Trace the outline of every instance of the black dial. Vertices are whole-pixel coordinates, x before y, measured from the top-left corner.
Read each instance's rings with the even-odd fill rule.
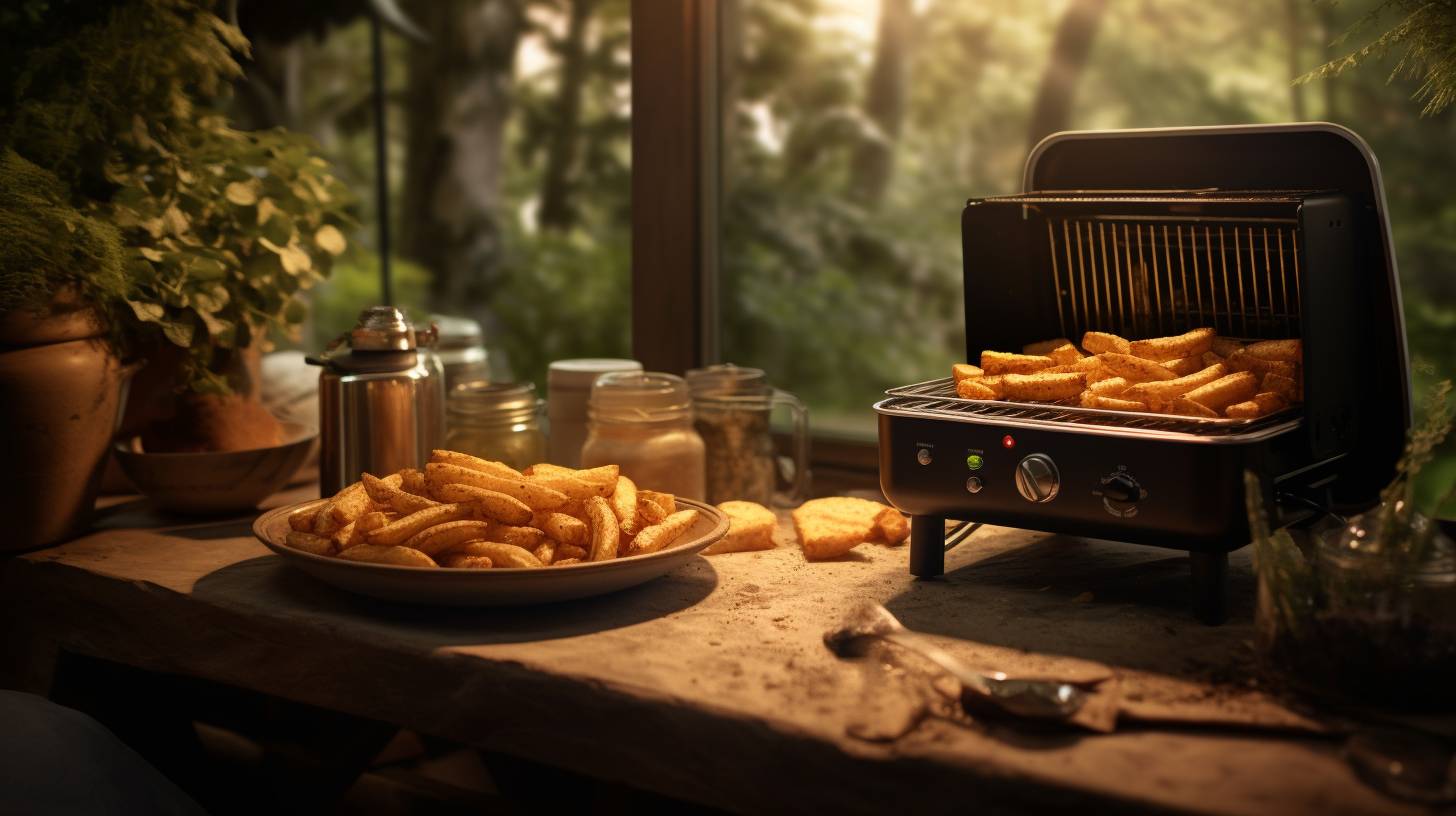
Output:
[[[1141,488],[1137,481],[1125,473],[1120,472],[1101,478],[1102,496],[1110,502],[1120,504],[1131,504],[1141,499]]]

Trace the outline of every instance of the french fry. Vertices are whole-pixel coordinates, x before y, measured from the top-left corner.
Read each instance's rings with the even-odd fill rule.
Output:
[[[1200,404],[1216,413],[1222,412],[1229,405],[1252,398],[1258,385],[1258,377],[1248,372],[1236,372],[1219,378],[1181,395],[1190,401]]]
[[[639,496],[644,496],[650,501],[654,503],[662,510],[664,514],[669,515],[677,511],[675,496],[673,494],[664,492],[645,490],[639,490]]]
[[[638,555],[658,551],[668,546],[690,528],[696,521],[699,512],[695,509],[686,509],[672,514],[657,524],[644,528],[634,537],[629,545],[627,555]]]
[[[479,537],[489,541],[509,544],[529,550],[535,549],[547,536],[545,532],[534,527],[505,525],[491,522],[485,534]]]
[[[1007,399],[1020,400],[1053,401],[1076,398],[1085,388],[1085,374],[1074,372],[1063,373],[1007,374],[1004,380],[1004,391]]]
[[[546,538],[532,550],[532,554],[545,565],[549,566],[554,561],[558,543],[550,538]]]
[[[964,399],[991,400],[997,399],[997,392],[991,388],[974,379],[965,379],[956,383],[957,396]]]
[[[1219,418],[1219,413],[1199,403],[1183,397],[1178,397],[1164,407],[1163,413],[1177,414],[1205,418]]]
[[[1134,411],[1143,412],[1149,410],[1147,405],[1140,401],[1100,396],[1088,392],[1082,402],[1083,407],[1111,410]]]
[[[529,521],[529,526],[542,530],[546,535],[562,544],[581,546],[588,541],[588,529],[586,524],[579,519],[562,513],[550,511],[536,511]]]
[[[1175,374],[1180,377],[1195,373],[1210,365],[1203,362],[1203,355],[1195,355],[1166,361],[1162,364]]]
[[[418,550],[401,546],[379,546],[371,544],[361,544],[339,554],[340,559],[401,566],[424,567],[437,567],[438,565],[431,557]]]
[[[1129,353],[1137,357],[1158,361],[1172,360],[1191,356],[1200,357],[1205,352],[1210,350],[1215,333],[1212,328],[1202,327],[1174,336],[1131,341]]]
[[[489,558],[493,563],[493,568],[532,568],[545,566],[532,552],[514,545],[497,542],[481,541],[477,540],[464,543],[449,551],[446,557],[462,555]]]
[[[1106,352],[1098,356],[1106,368],[1129,381],[1135,383],[1175,379],[1176,375],[1158,362],[1126,354]]]
[[[524,476],[517,478],[506,478],[452,464],[431,462],[426,467],[426,477],[432,493],[445,484],[466,484],[510,495],[535,510],[552,509],[559,507],[567,502],[567,496],[559,491],[533,482]]]
[[[410,493],[402,489],[402,475],[394,474],[384,479],[380,479],[366,472],[361,476],[361,481],[369,498],[377,505],[390,507],[403,514],[411,513],[438,504],[435,500]]]
[[[620,474],[620,469],[618,465],[612,464],[591,468],[577,470],[547,463],[541,463],[528,468],[530,475],[563,475],[572,476],[595,485],[615,488],[617,479]]]
[[[1268,361],[1284,361],[1298,364],[1302,362],[1302,343],[1300,339],[1293,339],[1265,340],[1252,343],[1243,349],[1244,353],[1253,358]]]
[[[508,524],[520,525],[529,523],[535,512],[526,504],[513,496],[469,484],[447,483],[439,486],[435,492],[441,501],[472,504],[482,516]]]
[[[481,556],[462,554],[452,554],[445,557],[441,565],[448,568],[467,569],[490,569],[493,565],[492,559],[487,556]]]
[[[669,515],[660,505],[643,495],[639,492],[637,507],[639,529],[646,526],[658,523]]]
[[[1117,397],[1127,390],[1131,385],[1125,378],[1113,376],[1093,383],[1089,383],[1087,390],[1096,396],[1105,397]]]
[[[458,545],[467,541],[486,538],[491,523],[477,520],[456,520],[427,527],[403,542],[402,546],[418,550],[432,556],[449,550]]]
[[[345,525],[371,509],[369,497],[361,482],[355,482],[342,490],[336,495],[330,504],[330,511],[340,526]]]
[[[571,500],[585,500],[592,496],[605,497],[611,495],[615,487],[615,482],[608,484],[595,483],[570,475],[533,473],[533,475],[526,477],[531,483],[558,491]]]
[[[1044,354],[1049,357],[1058,365],[1069,365],[1074,364],[1085,357],[1077,347],[1068,341]]]
[[[317,506],[310,506],[291,513],[288,518],[289,525],[291,530],[302,532],[312,532],[316,518],[321,508]]]
[[[1043,355],[1048,356],[1051,351],[1065,345],[1070,345],[1071,341],[1067,338],[1063,337],[1059,337],[1043,341],[1027,344],[1022,347],[1021,354],[1034,356]]]
[[[1299,364],[1286,360],[1273,360],[1256,357],[1249,353],[1247,347],[1228,357],[1228,364],[1230,369],[1236,371],[1250,371],[1262,377],[1270,373],[1274,373],[1293,379],[1297,379]]]
[[[577,557],[561,559],[554,562],[551,566],[564,566],[582,563],[581,559]]]
[[[356,522],[350,522],[329,535],[336,551],[341,551],[362,542],[362,533],[356,532]]]
[[[590,561],[608,560],[617,557],[620,540],[620,528],[610,505],[603,497],[594,496],[586,502],[585,507],[590,530]]]
[[[1097,355],[1109,352],[1124,354],[1130,354],[1130,342],[1121,337],[1110,333],[1090,331],[1083,335],[1081,346],[1088,354]]]
[[[1225,365],[1219,364],[1202,369],[1196,373],[1170,380],[1143,383],[1131,386],[1119,396],[1123,399],[1140,402],[1158,411],[1162,405],[1199,387],[1212,382],[1229,373]]]
[[[1296,380],[1286,376],[1271,372],[1264,375],[1261,384],[1261,390],[1265,392],[1271,392],[1279,394],[1291,403],[1302,401],[1302,395]]]
[[[874,526],[878,534],[887,544],[896,545],[905,541],[909,536],[910,532],[909,521],[900,511],[893,507],[886,506],[875,516]]]
[[[1242,348],[1244,344],[1236,339],[1224,337],[1214,337],[1211,342],[1210,351],[1225,359]]]
[[[620,532],[630,537],[636,534],[638,529],[636,514],[637,496],[636,484],[628,477],[618,475],[615,491],[611,495],[610,502],[614,513],[618,519]]]
[[[586,558],[588,554],[586,550],[578,546],[562,543],[557,546],[556,550],[557,562],[563,559],[570,559],[581,560]]]
[[[952,365],[952,373],[954,381],[957,383],[967,379],[978,378],[984,375],[984,371],[977,366],[969,364],[962,363]]]
[[[983,386],[991,390],[994,394],[996,399],[1002,398],[1004,394],[1004,375],[984,376],[978,382]]]
[[[1227,357],[1212,351],[1208,351],[1201,355],[1202,361],[1204,366],[1219,364],[1227,364]]]
[[[449,503],[423,509],[404,516],[382,527],[371,531],[366,534],[368,544],[378,546],[390,546],[402,544],[417,533],[430,527],[448,522],[468,519],[475,513],[471,505],[460,503]]]
[[[519,479],[524,475],[520,472],[501,462],[488,460],[458,452],[438,449],[432,451],[430,463],[448,464],[497,476],[507,479]]]
[[[401,481],[400,488],[415,495],[428,497],[426,480],[423,471],[413,468],[407,468],[400,471]]]
[[[987,350],[982,352],[980,360],[980,366],[987,375],[991,375],[1011,373],[1031,373],[1054,365],[1053,360],[1048,356],[1014,354]]]
[[[285,537],[285,543],[292,548],[315,555],[328,556],[334,551],[334,542],[328,537],[316,535],[312,533],[295,530],[290,530]]]
[[[366,534],[372,530],[385,526],[392,520],[389,515],[381,511],[372,511],[361,516],[349,525],[351,532],[344,540],[340,540],[336,532],[335,539],[338,550],[342,551],[367,542]]]
[[[1226,416],[1230,418],[1252,419],[1271,414],[1288,407],[1289,403],[1282,395],[1274,392],[1261,392],[1255,394],[1252,400],[1231,404],[1225,411]]]

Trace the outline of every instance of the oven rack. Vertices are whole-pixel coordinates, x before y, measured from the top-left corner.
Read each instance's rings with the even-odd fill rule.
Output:
[[[1299,426],[1303,420],[1297,408],[1291,407],[1267,416],[1253,419],[1207,418],[1089,408],[1072,404],[965,399],[956,395],[953,379],[948,377],[892,388],[885,392],[887,398],[873,406],[878,413],[983,424],[1003,424],[1008,426],[1037,427],[1104,435],[1131,435],[1188,441],[1242,443],[1283,433]]]

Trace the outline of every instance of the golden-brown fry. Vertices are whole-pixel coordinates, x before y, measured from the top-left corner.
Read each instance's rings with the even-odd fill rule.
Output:
[[[1261,377],[1270,373],[1274,373],[1293,379],[1297,379],[1299,364],[1286,360],[1269,360],[1256,357],[1250,354],[1247,347],[1229,357],[1228,364],[1231,370],[1238,371],[1250,371]]]
[[[1219,414],[1206,406],[1183,397],[1179,397],[1164,406],[1163,413],[1177,414],[1205,418],[1219,418]]]
[[[509,479],[518,479],[524,476],[521,472],[502,462],[487,460],[460,452],[436,449],[432,451],[430,463],[448,464]]]
[[[1118,397],[1132,385],[1125,378],[1113,376],[1088,385],[1087,390],[1096,396],[1105,397]]]
[[[355,482],[342,490],[331,502],[330,509],[336,520],[341,525],[345,525],[371,509],[370,499],[361,482]]]
[[[559,546],[557,542],[551,539],[547,538],[535,547],[532,551],[533,555],[544,564],[549,566],[554,562],[556,552]]]
[[[1130,342],[1121,337],[1110,333],[1090,331],[1083,335],[1081,346],[1087,353],[1095,355],[1110,352],[1124,354],[1130,354]]]
[[[447,551],[464,542],[488,537],[489,522],[474,520],[457,520],[434,525],[426,528],[408,538],[402,546],[418,550],[432,556]]]
[[[1233,338],[1221,337],[1214,337],[1211,342],[1210,350],[1221,357],[1226,358],[1243,348],[1243,343]]]
[[[1288,407],[1289,403],[1282,395],[1272,392],[1261,392],[1255,394],[1252,400],[1231,404],[1225,411],[1226,416],[1233,418],[1251,419],[1271,414]]]
[[[495,568],[533,568],[546,566],[531,552],[518,546],[498,542],[480,541],[471,541],[460,545],[448,552],[447,556],[464,555],[490,558]]]
[[[453,554],[445,556],[441,565],[448,568],[469,569],[490,569],[493,565],[492,559],[487,556],[482,556],[462,554]]]
[[[615,488],[617,478],[620,474],[620,469],[618,465],[613,464],[584,469],[574,469],[547,463],[539,463],[526,469],[526,475],[560,475],[569,476],[589,482],[595,485]]]
[[[471,518],[475,512],[473,506],[461,503],[449,503],[427,508],[404,516],[384,526],[368,532],[366,536],[369,544],[379,546],[389,546],[402,544],[416,534],[425,529],[443,523]]]
[[[1040,355],[1044,355],[1048,356],[1051,351],[1065,345],[1070,345],[1071,341],[1067,338],[1063,337],[1059,337],[1043,341],[1027,344],[1022,347],[1022,354],[1035,356]]]
[[[472,504],[483,517],[514,525],[528,524],[533,516],[533,509],[513,496],[468,484],[449,483],[440,485],[435,492],[442,501]]]
[[[690,528],[695,522],[698,516],[698,511],[694,509],[687,509],[673,513],[660,523],[645,528],[634,537],[629,545],[627,555],[638,555],[658,551],[668,546]]]
[[[342,551],[367,542],[366,534],[370,531],[387,525],[391,520],[386,513],[379,511],[372,511],[361,516],[349,525],[334,533],[334,539],[338,550]],[[348,531],[345,535],[341,536],[344,531]]]
[[[1166,361],[1162,364],[1175,374],[1180,377],[1195,373],[1211,365],[1203,362],[1202,355],[1195,355]]]
[[[566,503],[568,499],[563,493],[536,483],[523,476],[516,478],[504,478],[491,474],[451,464],[431,462],[426,467],[426,476],[432,493],[445,484],[466,484],[510,495],[535,510],[554,509]]]
[[[356,522],[350,522],[328,535],[334,545],[335,550],[341,551],[359,543],[364,543],[362,539],[363,534],[356,531]]]
[[[1044,354],[1049,357],[1058,365],[1070,365],[1076,363],[1085,358],[1081,351],[1068,341]]]
[[[1302,363],[1302,343],[1300,339],[1266,340],[1253,343],[1245,347],[1242,351],[1252,358],[1269,361],[1284,361],[1294,363]]]
[[[557,563],[561,560],[566,559],[584,560],[588,554],[586,550],[578,546],[563,543],[558,545],[556,551],[557,561],[552,563]]]
[[[394,474],[383,480],[365,472],[361,477],[361,481],[368,496],[376,505],[389,507],[403,514],[408,514],[438,504],[435,500],[404,491],[402,487],[402,475]]]
[[[1053,401],[1076,398],[1085,387],[1085,374],[1077,372],[1062,373],[1006,374],[1004,380],[1004,392],[1007,399],[1018,400]]]
[[[612,508],[618,520],[621,533],[628,536],[634,536],[638,529],[636,514],[637,498],[637,489],[635,484],[629,477],[619,475],[615,490],[611,495],[610,500]]]
[[[290,530],[285,537],[285,542],[289,547],[316,555],[327,556],[333,552],[335,544],[330,538],[302,531]]]
[[[1133,383],[1176,379],[1176,375],[1158,362],[1126,354],[1108,352],[1098,355],[1104,366],[1116,374]]]
[[[1156,410],[1160,410],[1162,405],[1194,389],[1212,382],[1229,373],[1225,365],[1217,364],[1203,369],[1193,374],[1169,380],[1141,383],[1130,387],[1119,396],[1123,399],[1141,402]]]
[[[585,500],[592,496],[609,497],[615,488],[615,482],[608,484],[593,483],[572,475],[543,473],[537,472],[527,478],[531,483],[558,491],[571,500]]]
[[[1302,394],[1296,381],[1289,377],[1271,372],[1263,376],[1260,389],[1265,392],[1273,392],[1279,394],[1291,403],[1302,401]]]
[[[588,541],[588,529],[586,523],[574,517],[554,511],[536,511],[529,522],[529,526],[542,530],[548,536],[560,543],[581,546]]]
[[[609,503],[601,497],[593,497],[587,501],[585,506],[590,532],[590,560],[598,561],[611,559],[617,557],[620,540],[620,527]]]
[[[1055,365],[1050,357],[1035,355],[1026,355],[1007,353],[988,350],[981,353],[980,366],[987,375],[991,375],[1011,373],[1030,373]]]
[[[1204,367],[1217,364],[1227,364],[1227,357],[1221,355],[1212,351],[1208,351],[1201,356]]]
[[[677,510],[675,498],[673,494],[664,492],[645,490],[639,490],[639,496],[644,496],[650,501],[656,504],[664,513],[669,515]]]
[[[547,537],[545,532],[533,527],[505,525],[491,522],[486,533],[480,537],[488,541],[510,544],[529,550],[534,549]]]
[[[289,525],[291,530],[302,532],[312,532],[318,514],[321,508],[320,506],[311,506],[291,513],[288,518]]]
[[[362,544],[351,548],[339,554],[339,558],[349,560],[402,566],[425,567],[438,567],[437,563],[429,556],[418,550],[401,546],[381,546],[369,544]]]
[[[978,378],[984,375],[984,371],[977,366],[964,363],[952,365],[952,373],[954,381],[958,383],[964,380],[974,378]]]
[[[1224,376],[1181,395],[1188,400],[1200,404],[1217,413],[1222,411],[1229,405],[1249,399],[1254,396],[1258,383],[1258,377],[1248,372],[1238,372]]]
[[[965,379],[956,383],[957,396],[964,399],[993,400],[997,398],[997,392],[979,381],[972,379]]]
[[[555,561],[551,566],[564,566],[582,563],[581,558],[577,557],[570,558],[566,558]]]
[[[660,522],[669,514],[657,503],[642,495],[643,492],[639,492],[637,508],[639,530],[643,527]]]
[[[981,385],[990,389],[994,394],[996,399],[1001,399],[1004,395],[1004,375],[995,375],[982,377],[977,381]]]
[[[910,532],[909,521],[900,511],[893,507],[887,506],[875,516],[874,526],[878,536],[888,544],[895,545],[902,543],[909,537]]]
[[[1081,404],[1085,407],[1110,410],[1137,411],[1143,412],[1148,410],[1148,406],[1143,402],[1132,400],[1100,396],[1087,392],[1083,399]]]
[[[415,495],[428,497],[427,490],[427,483],[423,471],[413,468],[407,468],[400,471],[401,481],[400,487],[405,491]]]
[[[1210,350],[1215,333],[1212,328],[1202,327],[1174,336],[1131,341],[1129,353],[1137,357],[1159,361],[1166,361],[1191,356],[1200,357],[1205,352]]]

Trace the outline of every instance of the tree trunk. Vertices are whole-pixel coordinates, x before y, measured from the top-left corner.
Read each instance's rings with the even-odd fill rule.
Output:
[[[1334,43],[1338,25],[1336,21],[1336,10],[1333,3],[1319,3],[1315,7],[1319,25],[1319,34],[1324,45],[1323,63],[1334,59],[1339,55]],[[1336,93],[1337,78],[1329,77],[1320,81],[1324,100],[1323,118],[1327,121],[1336,122],[1339,117]]]
[[[1033,108],[1028,131],[1028,149],[1033,148],[1043,137],[1068,127],[1077,82],[1085,68],[1093,43],[1107,4],[1107,0],[1073,0],[1059,23],[1052,46],[1049,64],[1042,78]]]
[[[413,4],[409,13],[429,35],[429,43],[414,45],[409,53],[405,173],[400,223],[401,252],[432,271],[431,298],[434,308],[454,313],[486,284],[489,273],[498,265],[501,253],[500,203],[506,127],[511,108],[511,86],[515,56],[524,25],[521,4],[512,0],[422,0]]]
[[[1301,10],[1302,0],[1284,0],[1286,16],[1288,55],[1288,69],[1290,80],[1291,110],[1293,121],[1307,121],[1308,114],[1303,85],[1292,81],[1305,73],[1303,50],[1306,29]]]
[[[545,229],[567,230],[575,223],[575,213],[570,203],[572,173],[576,164],[581,131],[581,99],[586,73],[586,31],[597,0],[569,0],[570,7],[567,30],[562,44],[560,78],[541,189],[540,224]]]
[[[915,19],[911,0],[881,0],[875,56],[868,76],[864,107],[865,114],[877,127],[883,139],[864,143],[856,151],[852,164],[852,190],[868,208],[878,207],[892,178],[895,144],[901,131],[906,107],[906,87],[911,34]]]

